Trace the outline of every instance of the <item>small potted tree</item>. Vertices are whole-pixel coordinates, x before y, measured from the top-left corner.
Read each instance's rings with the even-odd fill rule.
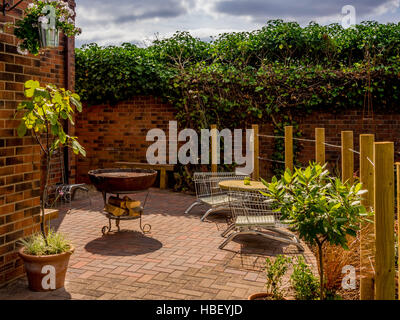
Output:
[[[265,270],[266,278],[265,289],[266,287],[266,292],[262,292],[253,294],[249,296],[248,300],[284,300],[284,294],[282,288],[282,284],[283,278],[287,271],[291,262],[291,258],[281,255],[277,255],[273,262],[270,258],[266,258]]]
[[[275,176],[270,183],[262,180],[267,187],[267,191],[262,193],[266,196],[273,198],[277,207],[276,211],[281,213],[282,219],[288,221],[293,230],[297,232],[302,239],[318,248],[318,259],[320,278],[320,300],[326,298],[324,286],[323,245],[327,242],[333,245],[338,245],[348,250],[347,235],[355,236],[360,227],[360,223],[370,214],[361,204],[361,196],[368,191],[362,189],[361,183],[353,185],[342,183],[340,179],[331,177],[325,167],[315,163],[310,165],[305,169],[295,169],[295,174],[287,170],[279,181]]]
[[[30,80],[25,83],[25,96],[30,100],[19,103],[17,114],[23,112],[22,119],[17,131],[20,138],[30,132],[39,145],[45,162],[44,187],[41,192],[41,233],[32,236],[22,242],[23,246],[18,253],[24,261],[30,288],[35,291],[44,291],[57,289],[63,286],[69,259],[74,249],[61,234],[51,231],[47,235],[45,228],[45,203],[46,203],[51,160],[57,149],[63,146],[71,147],[75,154],[87,155],[84,148],[80,145],[76,138],[65,133],[63,127],[63,122],[68,121],[73,125],[74,105],[79,112],[83,111],[78,95],[64,89],[60,89],[53,85],[40,86],[39,82]]]

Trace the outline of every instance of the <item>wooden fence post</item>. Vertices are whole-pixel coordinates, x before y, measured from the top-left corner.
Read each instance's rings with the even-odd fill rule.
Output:
[[[354,181],[354,176],[353,178],[354,170],[354,156],[353,152],[348,149],[353,149],[353,132],[351,131],[342,131],[341,134],[341,146],[342,146],[341,150],[342,178],[342,182],[346,182],[346,181],[352,185]]]
[[[217,141],[217,126],[214,124],[215,125],[211,125],[211,171],[213,172],[217,172],[218,168],[217,167],[218,160],[217,162],[218,153],[217,150],[218,146]]]
[[[396,171],[397,189],[397,193],[396,191],[397,197],[397,212],[398,228],[397,230],[400,230],[400,218],[399,220],[400,214],[400,162],[396,162]],[[398,237],[397,242],[398,240],[398,244],[400,247],[400,232],[398,231]],[[398,265],[400,265],[400,261],[399,246],[398,249]],[[398,277],[398,288],[400,288],[400,277]],[[398,295],[398,299],[400,300],[400,295]]]
[[[289,168],[292,173],[293,171],[293,127],[291,126],[286,126],[285,129],[285,170]]]
[[[168,176],[165,168],[161,168],[160,171],[160,189],[166,189],[168,185]]]
[[[320,165],[324,165],[326,161],[325,160],[325,129],[323,128],[315,128],[315,138],[316,142],[315,147],[315,156],[316,162],[320,164]]]
[[[259,138],[258,133],[259,135],[259,126],[257,125],[252,125],[253,133],[254,133],[253,152],[253,158],[254,160],[253,165],[254,165],[253,172],[253,179],[257,181],[258,181],[260,177],[259,168]]]
[[[375,265],[375,299],[380,300],[391,300],[395,299],[395,253],[394,230],[394,143],[390,142],[378,142],[374,144],[374,194],[375,216],[375,234],[376,238]]]
[[[373,268],[375,255],[375,244],[374,223],[365,222],[361,224],[360,239],[360,300],[374,300],[374,272]],[[373,158],[374,140],[374,134],[360,134],[360,181],[362,184],[362,189],[368,190],[368,193],[363,196],[362,205],[366,207],[368,211],[373,210],[374,204],[374,168],[371,162]]]

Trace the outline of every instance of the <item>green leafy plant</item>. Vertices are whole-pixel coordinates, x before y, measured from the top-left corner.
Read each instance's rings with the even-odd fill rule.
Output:
[[[291,262],[291,259],[282,255],[277,255],[273,262],[270,258],[266,258],[265,271],[267,280],[265,286],[268,294],[271,294],[272,298],[278,300],[283,298],[282,283],[283,277],[286,273]]]
[[[46,240],[40,233],[32,235],[26,239],[19,240],[24,247],[24,253],[27,254],[37,256],[50,255],[59,254],[67,251],[71,249],[71,246],[68,241],[63,234],[50,230],[47,235]]]
[[[327,242],[333,245],[338,245],[348,250],[347,235],[355,236],[360,227],[360,223],[370,214],[361,204],[361,197],[366,191],[361,189],[362,187],[360,183],[353,185],[342,183],[340,179],[331,177],[325,167],[312,162],[306,169],[295,169],[294,174],[287,170],[279,181],[275,176],[270,183],[262,180],[267,187],[267,191],[261,193],[275,200],[277,207],[276,211],[281,213],[281,218],[289,223],[292,229],[299,233],[300,237],[309,243],[318,247],[318,251],[320,278],[320,296],[321,300],[325,298],[324,285],[323,244]]]
[[[291,282],[292,286],[295,291],[295,295],[296,299],[301,300],[316,300],[319,296],[319,288],[320,286],[318,278],[315,277],[310,268],[305,262],[303,257],[299,255],[297,263],[293,264],[293,272],[291,276]]]
[[[82,106],[78,95],[62,88],[58,88],[54,85],[50,84],[42,87],[38,81],[29,80],[25,84],[25,97],[31,100],[21,102],[18,106],[16,116],[23,112],[20,124],[17,129],[18,135],[22,138],[29,131],[39,145],[44,159],[46,168],[44,177],[45,185],[41,194],[41,214],[42,214],[41,227],[42,235],[46,243],[45,224],[45,205],[47,197],[48,182],[50,173],[50,164],[55,151],[62,146],[70,147],[76,154],[80,154],[86,157],[86,151],[79,143],[76,137],[66,134],[63,128],[64,121],[69,121],[70,125],[74,125],[73,116],[74,111],[73,106],[80,112],[82,111]]]
[[[93,44],[76,49],[76,89],[82,100],[90,104],[116,103],[140,95],[151,95],[162,98],[176,108],[176,117],[180,127],[198,130],[217,124],[218,128],[242,128],[257,123],[272,123],[274,135],[282,136],[284,125],[294,125],[296,137],[301,135],[296,121],[314,111],[325,110],[335,113],[350,109],[362,110],[366,91],[370,91],[374,102],[374,110],[396,111],[400,103],[399,89],[400,85],[400,23],[381,24],[376,22],[365,22],[344,30],[339,24],[323,25],[312,23],[303,27],[296,22],[269,21],[262,28],[249,32],[224,33],[206,43],[186,32],[178,32],[168,39],[157,40],[145,48],[130,44],[103,47]],[[283,161],[283,139],[275,139],[272,160]],[[276,175],[283,173],[282,164],[276,161],[273,168]],[[299,143],[295,140],[295,155],[299,150]],[[367,86],[370,75],[372,86]],[[272,140],[263,139],[267,144]]]
[[[70,37],[81,33],[81,29],[76,27],[73,18],[75,16],[75,12],[69,7],[68,2],[60,0],[51,0],[47,1],[41,0],[33,0],[27,7],[24,12],[24,16],[22,20],[18,20],[15,24],[14,33],[16,37],[22,40],[18,47],[19,54],[27,54],[27,52],[37,55],[40,49],[39,28],[40,23],[48,24],[47,12],[43,11],[44,7],[49,5],[55,8],[56,21],[55,22],[55,27],[58,31],[62,31],[66,36]]]

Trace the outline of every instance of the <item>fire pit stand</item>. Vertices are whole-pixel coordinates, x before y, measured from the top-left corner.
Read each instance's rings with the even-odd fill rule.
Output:
[[[111,169],[101,169],[89,171],[88,174],[91,181],[98,191],[102,193],[105,207],[107,203],[107,194],[115,194],[119,198],[119,194],[133,194],[139,192],[147,191],[145,200],[139,211],[139,216],[116,216],[103,210],[100,212],[109,219],[109,226],[103,226],[102,231],[103,235],[111,231],[112,225],[111,220],[115,220],[116,226],[119,233],[120,229],[120,220],[133,220],[140,219],[140,228],[143,233],[148,233],[151,229],[151,225],[149,224],[142,225],[142,214],[149,195],[149,188],[155,183],[157,172],[153,170],[141,169],[113,168]]]
[[[103,235],[104,235],[112,231],[112,225],[111,221],[114,220],[117,228],[117,231],[120,232],[120,220],[134,220],[139,219],[140,224],[140,228],[143,233],[149,233],[151,230],[151,224],[146,224],[142,225],[142,214],[146,204],[149,194],[150,190],[148,188],[145,200],[139,211],[139,216],[132,217],[130,216],[121,216],[117,217],[103,210],[101,213],[108,218],[109,222],[109,226],[103,226],[101,230]],[[114,194],[119,198],[119,194],[133,194],[139,191],[120,191],[108,192],[102,191],[104,206],[106,205],[107,201],[107,193]]]

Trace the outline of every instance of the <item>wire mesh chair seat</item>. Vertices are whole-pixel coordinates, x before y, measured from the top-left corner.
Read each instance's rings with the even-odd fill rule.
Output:
[[[268,216],[253,216],[247,217],[241,216],[237,217],[236,222],[235,220],[235,225],[239,227],[254,226],[267,226],[274,227],[275,225],[275,220],[274,216],[270,215]]]
[[[219,182],[226,180],[242,180],[249,175],[239,175],[233,172],[195,172],[193,178],[195,184],[196,196],[196,201],[194,202],[186,209],[185,214],[189,213],[194,207],[203,204],[207,205],[212,208],[207,210],[205,214],[202,216],[201,221],[205,220],[207,216],[213,212],[220,210],[230,210],[229,204],[229,200],[228,191],[222,190],[219,186]]]
[[[232,240],[239,235],[247,234],[248,235],[259,235],[269,239],[295,245],[299,250],[304,251],[304,249],[300,243],[299,239],[293,234],[282,229],[288,227],[287,221],[282,220],[280,213],[276,212],[272,209],[272,205],[273,201],[259,193],[235,191],[229,191],[228,195],[229,199],[229,203],[234,221],[231,228],[233,231],[219,247],[221,250]]]
[[[224,194],[220,195],[206,197],[202,197],[201,199],[201,202],[208,205],[213,206],[223,205],[224,204],[229,203],[229,199],[228,195]]]

